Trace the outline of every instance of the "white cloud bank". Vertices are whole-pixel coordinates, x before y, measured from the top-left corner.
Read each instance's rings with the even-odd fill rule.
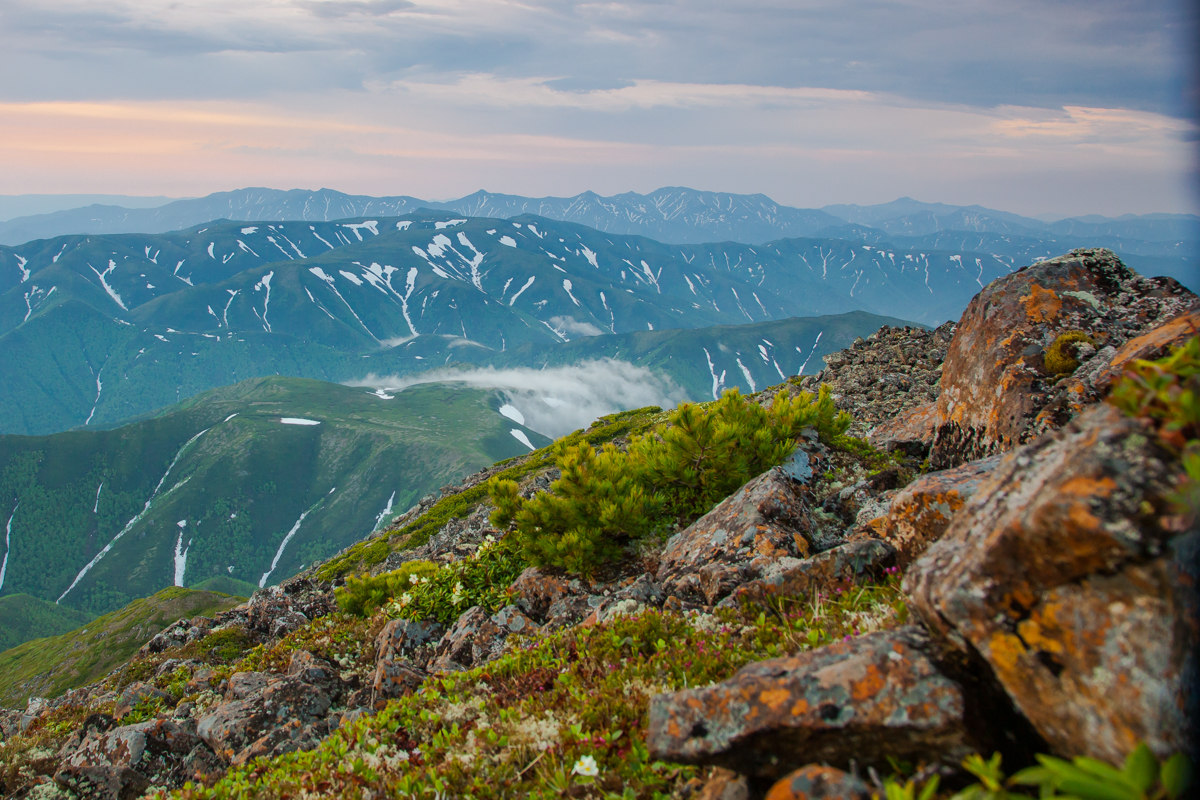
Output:
[[[453,369],[433,371],[414,376],[377,376],[372,374],[361,380],[346,383],[351,386],[400,390],[416,385],[450,382],[459,382],[483,389],[497,389],[503,391],[509,405],[519,413],[527,427],[552,438],[558,437],[587,426],[598,417],[619,411],[653,405],[670,408],[687,399],[684,391],[670,379],[627,362],[605,358],[569,366],[543,369],[520,368],[498,369],[491,367],[469,370]]]

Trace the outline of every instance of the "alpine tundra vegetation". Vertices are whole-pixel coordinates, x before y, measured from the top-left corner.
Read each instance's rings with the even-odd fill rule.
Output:
[[[1200,504],[1200,298],[1172,278],[1143,278],[1107,249],[1080,249],[981,283],[958,322],[933,329],[887,324],[824,358],[824,369],[670,409],[625,410],[426,494],[390,524],[243,602],[211,595],[149,634],[126,661],[94,666],[101,643],[77,633],[4,652],[0,788],[9,797],[1176,798],[1194,791]]]

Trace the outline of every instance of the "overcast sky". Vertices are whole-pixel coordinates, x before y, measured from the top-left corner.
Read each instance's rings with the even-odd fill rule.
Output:
[[[0,0],[0,194],[81,192],[193,196],[251,185],[449,199],[478,189],[539,196],[650,190],[665,185],[765,194],[792,206],[884,202],[905,194],[926,201],[981,204],[1026,214],[1195,212],[1194,165],[1198,130],[1188,99],[1192,68],[1187,0],[637,0],[595,3],[554,0],[106,0]]]

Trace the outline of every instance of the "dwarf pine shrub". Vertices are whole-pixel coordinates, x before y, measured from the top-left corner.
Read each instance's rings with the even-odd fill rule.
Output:
[[[515,523],[515,537],[533,565],[559,567],[573,573],[589,574],[604,563],[618,558],[628,544],[678,525],[688,525],[750,479],[788,458],[802,429],[813,427],[826,444],[837,445],[851,422],[849,415],[838,411],[826,386],[816,396],[806,392],[792,399],[781,391],[767,408],[744,397],[734,388],[713,404],[683,404],[670,414],[666,423],[641,436],[632,436],[624,453],[610,442],[598,453],[588,443],[560,444],[555,457],[562,476],[546,491],[526,501],[515,481],[492,478],[487,487],[496,509],[491,521],[500,528]]]

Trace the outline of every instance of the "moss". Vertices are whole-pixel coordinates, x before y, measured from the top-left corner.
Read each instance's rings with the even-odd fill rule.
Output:
[[[1044,358],[1045,367],[1051,375],[1064,375],[1074,372],[1079,366],[1074,345],[1083,342],[1094,344],[1093,340],[1086,332],[1078,330],[1071,330],[1060,334],[1046,350]]]

